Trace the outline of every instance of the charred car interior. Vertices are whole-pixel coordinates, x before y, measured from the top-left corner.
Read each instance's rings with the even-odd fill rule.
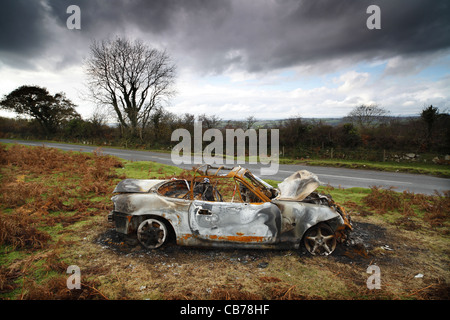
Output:
[[[317,176],[305,170],[299,171],[287,178],[275,188],[242,167],[227,168],[205,165],[195,169],[191,178],[163,180],[125,179],[116,186],[113,197],[114,209],[108,216],[108,220],[114,224],[116,231],[127,236],[136,237],[143,246],[149,249],[157,249],[173,238],[178,245],[191,246],[250,248],[299,248],[303,245],[311,255],[328,255],[335,250],[337,243],[345,241],[348,234],[352,229],[350,218],[342,207],[335,203],[330,196],[322,195],[315,191],[320,184]]]

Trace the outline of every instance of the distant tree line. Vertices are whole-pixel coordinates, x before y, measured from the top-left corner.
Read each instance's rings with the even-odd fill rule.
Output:
[[[330,152],[335,152],[335,157],[339,157],[335,151],[341,151],[341,157],[347,156],[351,159],[350,153],[359,154],[361,159],[367,158],[370,152],[377,152],[378,156],[375,160],[383,160],[381,151],[396,152],[405,152],[419,154],[427,153],[450,154],[450,116],[446,113],[439,113],[438,109],[432,106],[425,107],[419,115],[410,117],[400,117],[390,116],[388,111],[376,106],[363,106],[356,107],[337,125],[330,125],[320,119],[310,121],[300,118],[294,118],[283,121],[280,125],[280,144],[286,147],[286,153],[294,157],[304,157],[305,155],[328,156]]]
[[[213,127],[224,131],[228,129],[279,129],[279,145],[283,156],[295,158],[316,157],[331,157],[330,153],[335,152],[334,157],[339,157],[339,153],[348,154],[358,151],[362,159],[372,151],[381,151],[448,154],[450,153],[450,116],[446,113],[440,113],[437,107],[427,106],[415,117],[399,117],[389,116],[386,110],[371,117],[364,114],[366,106],[355,107],[339,124],[332,125],[321,119],[312,120],[300,117],[295,117],[287,119],[261,122],[253,116],[241,121],[224,120],[217,116],[204,114],[198,116],[188,113],[178,115],[161,108],[155,108],[151,114],[145,128],[140,128],[138,136],[126,134],[120,124],[108,124],[102,115],[95,114],[88,119],[84,119],[75,111],[74,106],[61,92],[55,100],[43,87],[42,93],[47,92],[46,102],[38,109],[47,114],[57,114],[43,121],[41,114],[25,110],[25,105],[21,106],[14,94],[5,96],[0,102],[1,107],[29,117],[25,118],[0,118],[0,138],[45,139],[89,144],[119,146],[133,148],[170,150],[177,142],[171,141],[172,132],[179,128],[184,128],[194,134],[194,121],[202,121],[203,131]],[[13,96],[15,102],[10,102]],[[370,108],[379,108],[377,105]],[[29,96],[26,101],[31,101]]]

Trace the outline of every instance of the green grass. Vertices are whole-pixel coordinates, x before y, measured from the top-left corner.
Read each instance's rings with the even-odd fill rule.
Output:
[[[343,203],[348,201],[352,201],[358,204],[361,204],[361,200],[372,191],[368,188],[364,188],[356,187],[344,189],[324,186],[320,186],[316,191],[326,194],[330,194],[337,203]]]
[[[123,160],[124,167],[116,170],[117,173],[124,174],[127,178],[134,179],[139,179],[160,178],[169,175],[179,175],[184,170],[174,166],[166,165],[150,161],[138,161],[136,162]]]

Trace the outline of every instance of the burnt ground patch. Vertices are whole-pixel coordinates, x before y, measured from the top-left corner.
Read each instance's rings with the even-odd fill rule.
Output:
[[[287,250],[257,249],[246,249],[214,248],[190,247],[179,246],[174,243],[169,243],[158,249],[152,250],[147,249],[140,245],[137,239],[132,237],[128,237],[115,231],[112,227],[103,233],[94,241],[99,244],[104,248],[111,250],[117,254],[132,257],[140,257],[147,256],[152,263],[159,262],[168,262],[174,259],[178,259],[179,261],[196,259],[206,261],[216,260],[217,261],[225,261],[231,263],[237,263],[245,265],[253,264],[258,268],[266,268],[268,265],[267,258],[271,256],[283,256],[288,252]],[[300,255],[306,254],[306,250],[297,252]]]
[[[227,255],[230,262],[237,262],[245,264],[256,261],[261,263],[259,267],[264,267],[264,262],[261,261],[268,256],[278,255],[282,256],[287,254],[292,255],[298,255],[299,257],[310,256],[303,246],[298,250],[256,249],[205,248],[177,246],[175,243],[168,243],[162,248],[154,250],[148,250],[141,246],[136,238],[123,235],[123,234],[116,232],[114,228],[110,228],[98,236],[95,241],[99,244],[119,254],[134,256],[145,254],[154,257],[166,257],[171,256],[175,257],[181,254],[195,253],[206,258],[213,258],[219,256]],[[360,262],[370,258],[368,253],[376,247],[386,248],[384,250],[391,250],[385,228],[372,223],[358,222],[354,224],[354,229],[351,233],[349,239],[343,243],[337,245],[336,249],[330,256],[332,259],[343,262]]]
[[[348,239],[343,243],[337,246],[331,257],[336,260],[345,263],[367,263],[367,259],[369,259],[371,251],[378,247],[384,248],[386,250],[391,250],[391,245],[389,245],[391,239],[387,237],[386,228],[375,224],[364,222],[353,222],[353,230],[350,234]]]

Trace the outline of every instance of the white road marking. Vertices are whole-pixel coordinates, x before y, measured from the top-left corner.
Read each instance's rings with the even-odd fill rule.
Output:
[[[338,178],[348,180],[354,180],[369,181],[387,184],[392,184],[407,185],[411,185],[414,183],[408,182],[403,182],[388,180],[377,179],[365,178],[354,177],[337,175],[321,174],[317,174],[317,176],[321,177],[321,176],[334,178]],[[292,171],[280,170],[279,169],[280,172],[293,173]]]
[[[346,179],[351,180],[373,181],[376,181],[382,183],[388,183],[388,184],[392,183],[406,185],[411,185],[414,183],[408,182],[403,182],[388,180],[375,179],[367,178],[350,177],[346,176],[333,175],[323,174],[318,174],[321,176],[326,176],[330,177]]]

